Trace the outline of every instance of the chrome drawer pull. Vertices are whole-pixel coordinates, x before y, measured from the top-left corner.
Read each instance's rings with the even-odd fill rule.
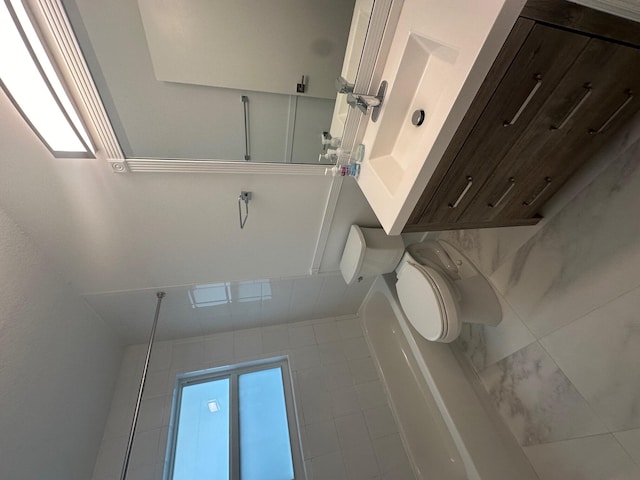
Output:
[[[575,114],[582,106],[592,93],[592,85],[589,83],[587,83],[582,87],[586,90],[582,97],[579,101],[567,115],[561,123],[557,126],[551,126],[550,129],[553,130],[559,130],[563,128],[566,124]]]
[[[508,181],[509,182],[509,186],[507,188],[495,203],[490,203],[487,205],[491,208],[495,208],[498,207],[511,191],[515,186],[515,181],[514,177],[510,177]]]
[[[618,115],[632,100],[634,96],[632,91],[633,90],[629,89],[624,92],[629,96],[618,108],[605,122],[600,128],[596,130],[592,129],[589,129],[589,133],[593,135],[602,133],[608,126]]]
[[[467,182],[466,186],[455,202],[454,204],[449,203],[448,206],[450,208],[457,208],[460,203],[467,193],[471,187],[473,182],[472,183],[472,179],[471,175],[466,177]]]
[[[515,124],[519,117],[531,101],[538,90],[542,85],[542,74],[537,74],[533,76],[536,81],[535,85],[532,89],[528,96],[510,121],[506,120],[503,122],[503,126],[506,127]]]
[[[545,181],[546,182],[544,186],[535,196],[532,200],[527,202],[527,201],[523,202],[524,207],[525,206],[530,206],[534,204],[538,199],[546,190],[551,184],[552,179],[550,178],[552,177],[547,177],[546,176]]]

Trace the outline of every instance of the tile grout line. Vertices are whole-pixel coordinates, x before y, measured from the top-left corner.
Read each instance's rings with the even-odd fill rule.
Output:
[[[603,434],[607,433],[612,434],[611,427],[601,416],[594,408],[591,403],[587,399],[583,393],[574,383],[562,368],[558,364],[555,359],[538,339],[537,342],[545,353],[547,354],[554,364],[580,396],[594,416],[607,428],[607,432],[600,433]],[[592,436],[591,434],[586,436]]]
[[[596,311],[601,309],[635,290],[640,289],[640,283],[637,284],[610,299],[575,318],[568,323],[558,327],[552,330],[540,337],[536,340],[541,340],[563,329],[564,328],[574,324],[576,321],[580,320]]]
[[[614,439],[617,443],[622,449],[632,462],[634,464],[640,468],[640,461],[636,461],[634,457],[622,443],[615,434],[617,432],[612,432],[610,433]]]

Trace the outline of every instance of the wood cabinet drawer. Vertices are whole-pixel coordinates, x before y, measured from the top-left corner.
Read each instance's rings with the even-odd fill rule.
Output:
[[[530,33],[461,149],[449,171],[439,186],[433,198],[422,213],[419,222],[456,222],[493,170],[521,135],[588,41],[588,37],[579,36],[559,29],[536,25]]]
[[[460,221],[492,221],[496,219],[528,218],[536,214],[538,208],[560,188],[574,171],[597,151],[612,131],[625,122],[639,109],[640,101],[628,92],[640,91],[640,50],[592,38],[562,80],[550,95],[534,119],[503,159],[460,217]],[[600,133],[593,133],[605,126]]]
[[[610,40],[616,24],[622,25],[626,40],[636,38],[630,23],[640,29],[640,25],[558,0],[551,2],[531,0],[525,10],[529,13],[539,11],[546,15],[544,24],[520,17],[475,99],[410,218],[404,231],[417,231],[533,224],[540,218],[539,210],[580,166],[600,149],[610,136],[640,110],[640,49]],[[601,34],[604,39],[549,25],[549,11],[562,11],[556,5],[566,5],[567,10],[582,15],[578,23],[587,25],[591,33]],[[570,29],[577,19],[558,19],[558,26],[568,21]]]

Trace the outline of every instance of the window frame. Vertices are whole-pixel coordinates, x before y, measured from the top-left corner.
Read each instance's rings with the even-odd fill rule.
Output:
[[[177,376],[173,394],[163,480],[172,480],[173,476],[183,387],[223,379],[229,379],[230,428],[229,480],[240,480],[240,433],[238,387],[238,380],[241,375],[258,371],[279,368],[281,372],[285,400],[290,446],[293,464],[294,480],[306,480],[297,416],[295,398],[293,390],[291,372],[287,355],[274,357],[181,374]]]

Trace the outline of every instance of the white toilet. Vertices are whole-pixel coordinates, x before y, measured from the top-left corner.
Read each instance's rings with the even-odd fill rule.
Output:
[[[340,264],[340,268],[345,281],[350,284],[363,278],[391,272],[395,269],[398,278],[396,288],[401,307],[410,323],[426,339],[439,342],[452,342],[460,334],[462,323],[477,323],[495,326],[502,320],[502,312],[499,301],[493,289],[486,279],[465,256],[447,242],[441,241],[428,241],[411,245],[405,250],[401,236],[389,236],[380,228],[363,228],[352,224]]]

